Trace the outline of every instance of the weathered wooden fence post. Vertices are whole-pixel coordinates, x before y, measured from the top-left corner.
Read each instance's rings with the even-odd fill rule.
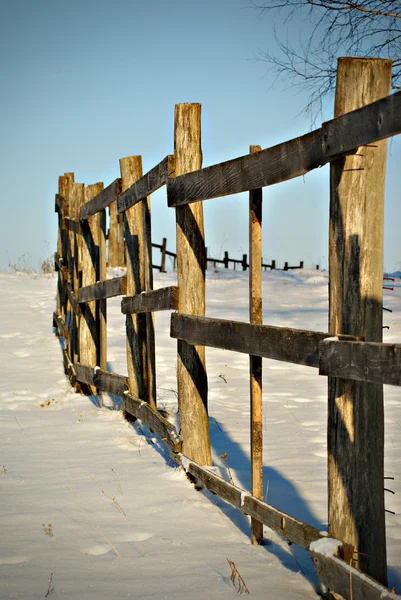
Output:
[[[178,339],[178,360],[177,369],[180,422],[183,443],[182,450],[184,455],[202,465],[212,465],[210,445],[207,403],[207,394],[208,388],[204,347],[191,345]],[[176,207],[176,244],[179,296],[178,311],[183,314],[201,316],[205,316],[205,252],[203,210],[202,202]],[[175,166],[175,176],[200,169],[202,164],[201,135],[201,105],[193,103],[177,104],[175,110],[174,144]]]
[[[60,235],[58,241],[58,253],[62,260],[62,266],[68,270],[69,258],[69,233],[65,226],[65,217],[67,217],[69,213],[69,207],[70,187],[74,180],[74,173],[67,173],[64,175],[59,177],[58,188],[59,195],[64,199],[63,206],[63,210],[59,210],[59,231]],[[66,291],[66,276],[67,271],[64,270],[59,273],[59,284],[60,304],[57,304],[57,309],[61,311],[59,313],[66,324],[67,320],[67,312],[69,309],[67,292]],[[61,250],[59,244],[59,243],[61,243]]]
[[[99,212],[81,223],[82,233],[82,258],[81,262],[82,274],[82,287],[88,286],[96,283],[99,279],[99,249],[100,217]],[[80,321],[79,341],[80,355],[80,363],[93,367],[97,365],[99,338],[98,312],[95,300],[81,305],[82,317]],[[98,183],[85,187],[85,202],[89,201],[102,191],[104,187],[102,183]],[[96,387],[92,386],[87,386],[88,391],[93,394],[96,394]]]
[[[166,261],[166,254],[167,242],[167,238],[163,238],[162,242],[161,255],[161,267],[160,272],[165,273],[166,271],[165,265]]]
[[[154,368],[151,364],[152,359],[152,346],[154,350],[154,341],[148,340],[151,327],[146,313],[126,315],[127,341],[127,362],[130,392],[135,397],[148,401],[152,408],[156,407],[155,387],[154,376]],[[150,211],[148,204],[148,198],[136,204],[124,212],[124,233],[126,253],[127,275],[127,296],[137,295],[144,291],[151,283],[149,272],[151,268],[151,258],[147,236],[146,213]],[[131,156],[120,160],[120,166],[123,192],[142,177],[142,156]]]
[[[107,370],[107,299],[102,299],[97,302],[98,341],[97,363],[102,370]],[[104,209],[99,212],[99,245],[98,249],[99,255],[99,281],[105,281],[107,278],[107,262],[106,239],[106,209]]]
[[[115,201],[110,204],[109,211],[110,220],[109,221],[108,248],[108,265],[111,267],[122,267],[125,265],[124,244],[124,231],[123,216],[118,214],[117,213],[117,203]]]
[[[262,324],[262,209],[262,188],[249,191],[249,301],[250,323]],[[251,494],[260,499],[263,499],[263,434],[262,411],[262,357],[250,356],[251,439]],[[253,544],[261,544],[263,540],[263,524],[252,517],[251,522],[251,540]],[[250,145],[250,153],[261,151],[261,146]]]
[[[358,153],[332,162],[330,174],[331,185],[329,246],[329,332],[364,336],[366,341],[382,342],[383,218],[385,168],[387,141],[381,141],[372,146],[359,148]],[[383,584],[387,583],[383,464],[384,440],[383,385],[329,378],[328,437],[328,509],[330,535],[355,546],[355,563],[365,572]],[[335,105],[335,118],[389,94],[391,78],[391,60],[343,58],[339,59]]]
[[[71,187],[70,212],[70,218],[73,220],[71,224],[73,228],[72,235],[72,244],[71,278],[71,288],[74,298],[74,305],[72,306],[71,331],[72,350],[71,359],[74,365],[79,361],[79,337],[80,315],[80,309],[78,303],[78,294],[80,286],[82,258],[82,237],[79,222],[79,212],[85,198],[85,188],[84,184],[77,183],[73,183]]]

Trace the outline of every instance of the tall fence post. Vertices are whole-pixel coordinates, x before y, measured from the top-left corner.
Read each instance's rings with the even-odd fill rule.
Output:
[[[110,218],[109,223],[108,246],[108,265],[111,267],[122,267],[125,265],[124,246],[124,229],[123,216],[118,214],[117,213],[117,203],[115,201],[110,204],[109,211],[109,216]]]
[[[69,259],[69,250],[70,246],[69,241],[69,233],[65,226],[64,218],[69,215],[69,207],[70,189],[74,179],[74,173],[67,173],[64,175],[59,177],[58,188],[59,195],[63,197],[64,201],[63,206],[63,211],[59,211],[59,225],[61,248],[61,255],[60,253],[58,244],[58,252],[62,259],[62,265],[68,269]],[[66,325],[67,319],[67,313],[69,309],[68,297],[66,291],[66,270],[61,275],[59,272],[59,279],[62,283],[59,288],[60,296],[60,314]]]
[[[103,370],[107,370],[107,299],[102,299],[97,302],[98,341],[97,364]],[[99,212],[99,244],[98,248],[99,256],[99,282],[107,280],[107,265],[106,242],[106,209],[104,209]]]
[[[331,198],[330,202],[329,257],[329,332],[348,334],[364,337],[367,342],[382,342],[383,218],[385,169],[387,141],[381,141],[372,146],[359,148],[357,153],[332,162],[330,172]],[[384,492],[384,430],[383,385],[329,378],[328,439],[328,506],[330,535],[354,546],[356,563],[360,569],[387,586]],[[335,105],[335,118],[390,94],[391,60],[343,58],[339,59]]]
[[[262,209],[262,188],[249,191],[249,301],[250,323],[262,324]],[[263,435],[262,412],[262,357],[250,356],[251,443],[251,492],[253,496],[263,500]],[[261,544],[263,540],[263,524],[252,517],[251,522],[251,540],[253,544]],[[250,153],[261,151],[261,146],[251,144]]]
[[[88,286],[96,283],[99,279],[99,237],[100,215],[98,213],[81,223],[82,233],[82,258],[81,262],[82,274],[82,287]],[[98,313],[95,300],[81,306],[82,313],[82,317],[80,321],[79,336],[80,362],[86,365],[93,367],[97,365],[99,339],[98,338],[99,329],[98,324]],[[103,185],[101,182],[85,187],[85,203],[90,200],[103,190]],[[87,385],[87,391],[96,395],[96,387]]]
[[[126,253],[127,275],[127,296],[132,296],[140,294],[146,289],[146,267],[147,243],[145,237],[145,216],[143,202],[139,202],[124,212],[124,233]],[[149,381],[147,331],[147,319],[145,313],[126,315],[127,349],[127,363],[130,393],[135,397],[149,402],[155,408],[155,399],[149,396]],[[131,156],[120,160],[120,166],[122,185],[122,191],[126,190],[142,177],[142,156]]]
[[[208,388],[204,347],[191,345],[181,340],[177,340],[178,358],[177,370],[180,422],[183,444],[182,448],[183,454],[201,465],[212,465],[211,457],[207,402],[207,394]],[[203,210],[202,201],[176,208],[176,239],[177,269],[179,292],[178,312],[189,315],[205,316],[205,252]],[[175,168],[175,176],[200,169],[202,164],[201,135],[201,104],[176,104],[175,111],[174,142]]]
[[[162,240],[161,257],[161,267],[160,272],[165,273],[166,271],[165,265],[166,261],[166,254],[167,242],[167,238],[163,238]]]

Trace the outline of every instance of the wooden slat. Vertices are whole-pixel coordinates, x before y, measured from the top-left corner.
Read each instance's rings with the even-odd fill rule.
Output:
[[[246,495],[244,499],[243,511],[253,517],[278,533],[285,539],[302,547],[308,549],[311,542],[319,539],[323,536],[317,529],[281,511],[250,495]]]
[[[324,341],[319,344],[319,374],[345,379],[401,386],[401,344],[386,344],[371,342],[354,342]]]
[[[324,124],[321,128],[302,136],[264,150],[254,155],[247,155],[168,180],[167,184],[168,206],[177,206],[250,190],[278,183],[302,175],[335,159],[338,155],[353,152],[358,146],[370,144],[382,139],[401,133],[401,91]]]
[[[224,480],[207,467],[203,467],[181,455],[173,456],[175,461],[183,466],[186,472],[200,480],[204,484],[206,488],[219,496],[244,513],[253,517],[281,535],[285,539],[302,547],[308,549],[311,542],[315,541],[324,537],[317,529],[256,498],[244,490]]]
[[[124,392],[128,391],[128,378],[124,376],[103,370],[98,367],[89,366],[78,363],[75,366],[76,376],[77,380],[91,386],[96,387],[98,391],[102,391],[114,394],[119,396],[124,397]]]
[[[99,300],[113,297],[123,295],[126,293],[126,275],[121,277],[118,277],[87,286],[80,289],[78,295],[78,303],[84,303],[95,300]]]
[[[345,600],[355,600],[359,599],[368,600],[401,600],[401,596],[391,591],[355,568],[352,567],[336,556],[327,556],[317,552],[311,551],[312,560],[318,577],[322,584],[329,590],[333,591]]]
[[[126,393],[123,395],[124,401],[124,410],[131,415],[143,421],[152,431],[158,435],[173,452],[179,452],[181,448],[181,441],[175,427],[170,423],[159,413],[155,410],[146,402],[134,397]]]
[[[152,292],[144,292],[138,295],[126,297],[122,299],[121,312],[124,314],[130,314],[146,312],[151,312],[165,310],[175,310],[178,306],[178,287],[173,286],[150,291]]]
[[[319,343],[331,334],[319,332],[245,323],[234,321],[184,315],[173,313],[171,317],[171,337],[184,340],[188,343],[224,349],[281,361],[304,365],[319,368]],[[341,339],[350,340],[357,339],[351,336],[341,336]]]
[[[100,193],[90,201],[86,203],[81,207],[79,216],[80,220],[85,220],[96,213],[110,205],[117,197],[120,193],[121,189],[121,180],[122,179],[118,178],[114,181]]]
[[[313,169],[322,165],[327,162],[322,149],[322,131],[319,129],[303,136],[264,150],[254,154],[250,154],[168,180],[167,184],[168,206],[176,206],[242,192],[277,183],[302,175]]]
[[[360,146],[371,144],[378,141],[401,133],[401,90],[399,92],[378,100],[372,103],[322,124],[323,136],[323,148],[326,155],[332,158],[351,151]]]
[[[120,195],[117,201],[117,212],[122,213],[142,200],[154,192],[167,182],[169,176],[173,174],[174,170],[174,155],[168,155],[157,165]]]

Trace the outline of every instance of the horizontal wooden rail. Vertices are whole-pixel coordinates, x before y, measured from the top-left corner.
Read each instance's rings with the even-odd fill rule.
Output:
[[[245,514],[253,517],[276,532],[290,543],[296,544],[310,551],[317,574],[320,580],[327,588],[340,594],[344,599],[361,598],[368,600],[380,600],[384,598],[391,600],[401,600],[401,596],[391,592],[386,588],[348,564],[337,556],[326,554],[318,551],[319,543],[332,543],[334,551],[348,559],[352,557],[352,547],[339,541],[329,539],[317,529],[274,507],[256,498],[244,490],[226,481],[216,474],[209,468],[198,465],[180,454],[172,454],[172,458],[176,463],[181,464],[187,473],[203,483],[205,487]]]
[[[118,178],[112,182],[112,183],[96,196],[88,202],[83,205],[80,210],[80,220],[85,220],[102,210],[108,206],[114,201],[121,192],[121,180],[122,179]]]
[[[171,317],[171,337],[183,340],[191,344],[219,348],[286,362],[304,365],[319,368],[319,343],[331,334],[320,332],[262,325],[202,317],[191,316],[174,313]],[[340,336],[345,340],[357,340],[352,336]]]
[[[183,466],[186,472],[202,482],[206,488],[216,494],[247,515],[253,516],[266,525],[280,534],[283,538],[304,548],[308,549],[311,542],[315,541],[324,537],[317,529],[293,517],[254,497],[249,493],[235,485],[226,481],[215,473],[209,467],[203,467],[189,460],[182,455],[172,456],[175,461]]]
[[[400,386],[401,382],[401,344],[389,344],[370,342],[356,342],[322,341],[319,345],[320,360],[319,365],[319,374],[333,377]]]
[[[313,543],[310,552],[317,576],[320,581],[326,588],[335,592],[335,597],[347,600],[355,600],[359,599],[368,600],[401,600],[401,596],[390,590],[357,569],[351,566],[336,556],[326,554],[314,551],[314,544]]]
[[[128,378],[121,375],[106,371],[103,370],[98,367],[89,366],[78,363],[75,365],[76,379],[79,381],[95,387],[100,391],[111,393],[119,396],[123,396],[125,391],[128,391]]]
[[[82,304],[92,301],[97,300],[105,299],[126,294],[126,288],[127,290],[126,281],[126,275],[121,277],[118,277],[80,288],[78,294],[78,302]]]
[[[169,176],[173,174],[174,170],[174,155],[169,155],[163,159],[163,160],[129,188],[120,195],[117,201],[117,212],[122,213],[142,200],[154,192],[167,182]]]
[[[142,400],[136,398],[127,393],[123,394],[124,404],[124,410],[131,415],[143,421],[148,426],[150,430],[157,434],[168,447],[175,453],[181,451],[181,441],[176,429],[173,425],[158,412],[150,407],[148,403]]]
[[[121,312],[124,314],[128,314],[152,312],[164,310],[176,310],[178,307],[178,287],[173,286],[171,287],[167,287],[147,292],[144,292],[135,296],[129,296],[122,299]]]
[[[312,170],[323,165],[341,155],[355,151],[358,146],[370,144],[379,140],[401,133],[401,91],[323,124],[321,128],[299,137],[253,154],[247,155],[173,178],[167,182],[168,206],[178,206],[202,200],[210,199],[251,190],[285,181],[303,175]]]

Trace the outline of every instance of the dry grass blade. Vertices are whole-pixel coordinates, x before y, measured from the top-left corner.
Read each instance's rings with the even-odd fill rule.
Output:
[[[45,598],[46,598],[51,594],[53,593],[54,589],[54,585],[51,584],[53,583],[52,581],[53,573],[51,573],[49,580],[48,589],[46,595],[45,593]]]
[[[231,575],[230,579],[234,587],[237,591],[237,593],[241,594],[245,592],[246,593],[250,594],[250,592],[244,581],[242,577],[238,571],[234,562],[229,559],[227,559],[229,565],[231,570]]]

